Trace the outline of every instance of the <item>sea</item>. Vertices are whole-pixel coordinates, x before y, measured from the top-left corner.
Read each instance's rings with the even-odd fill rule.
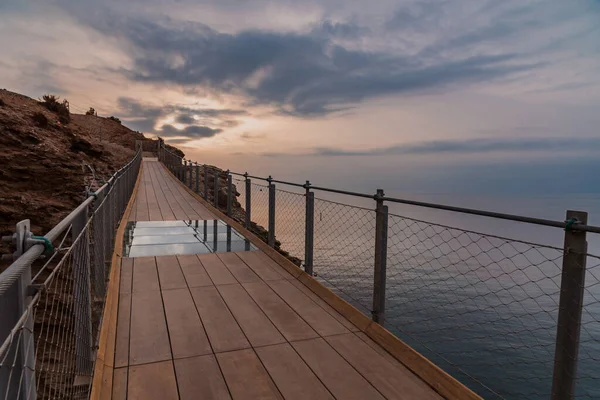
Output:
[[[553,375],[564,236],[562,229],[399,204],[389,203],[385,327],[401,339],[484,398],[527,399],[546,399],[550,397]],[[318,279],[367,315],[372,311],[375,220],[375,201],[368,199],[315,191],[314,234],[314,273]],[[600,194],[536,196],[486,196],[434,194],[411,195],[388,191],[387,196],[563,221],[569,209],[589,212],[589,224],[600,224]],[[600,235],[587,233],[588,253],[576,386],[576,398],[600,399],[600,257]],[[277,185],[275,234],[284,250],[303,260],[305,250],[305,198],[302,189]],[[266,186],[252,183],[252,220],[268,227],[268,191]],[[244,193],[237,199],[245,205]],[[244,186],[238,181],[238,191]]]

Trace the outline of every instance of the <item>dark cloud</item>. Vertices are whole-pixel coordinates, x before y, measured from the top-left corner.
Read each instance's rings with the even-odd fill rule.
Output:
[[[165,138],[165,141],[170,144],[175,145],[184,145],[192,141],[194,139],[184,138]]]
[[[122,97],[117,100],[120,111],[117,115],[126,120],[128,125],[133,129],[139,130],[143,132],[152,132],[157,134],[166,135],[171,132],[175,132],[180,136],[188,136],[197,138],[204,137],[210,137],[222,132],[223,128],[234,127],[240,123],[232,117],[247,114],[245,110],[231,109],[195,109],[187,107],[175,105],[167,105],[160,107],[153,106],[142,103],[132,98]],[[164,117],[176,114],[175,121],[189,126],[182,130],[178,130],[170,125],[166,125],[166,133],[154,130],[158,120]],[[212,124],[222,128],[214,129],[203,125],[196,125],[199,121],[194,118],[194,116],[204,117],[204,120],[209,120]]]
[[[321,34],[310,33],[304,34],[252,30],[231,34],[220,33],[203,24],[170,20],[152,21],[135,18],[109,16],[86,21],[92,26],[106,35],[117,37],[121,43],[130,47],[134,67],[124,73],[132,80],[165,84],[174,83],[186,87],[203,86],[225,92],[244,94],[255,104],[269,104],[277,106],[284,113],[303,116],[317,116],[344,109],[350,105],[370,97],[399,93],[409,93],[436,90],[445,90],[455,85],[466,85],[505,77],[516,72],[532,69],[538,65],[517,63],[518,54],[486,54],[467,52],[468,56],[462,58],[446,48],[453,58],[425,54],[421,56],[394,54],[351,49],[331,42],[331,34],[347,35],[357,31],[355,27],[325,22],[320,28]],[[437,2],[431,2],[431,6],[422,5],[411,18],[420,20],[429,13],[429,8],[438,9]],[[249,85],[260,71],[265,71],[261,79]]]
[[[193,124],[195,121],[195,119],[191,116],[187,114],[179,114],[176,119],[176,122],[183,124]]]
[[[266,135],[264,134],[251,134],[247,132],[245,132],[240,135],[240,138],[246,141],[253,142],[257,142],[266,137]]]
[[[167,124],[162,126],[160,131],[156,132],[161,136],[169,137],[170,136],[183,136],[196,139],[203,138],[212,137],[219,133],[223,131],[222,129],[214,129],[206,126],[194,125],[190,125],[180,130],[171,125]]]
[[[327,20],[325,20],[313,28],[312,32],[317,35],[328,36],[341,39],[356,39],[371,32],[369,28],[352,23],[334,22]]]
[[[398,155],[453,154],[477,154],[497,152],[533,152],[537,151],[546,152],[581,151],[600,151],[600,138],[572,138],[540,137],[538,138],[496,139],[472,139],[461,141],[449,141],[445,140],[396,145],[380,148],[361,150],[348,150],[337,148],[315,148],[311,151],[300,155],[332,156],[375,156]],[[273,156],[284,155],[278,153],[265,153],[264,156]]]

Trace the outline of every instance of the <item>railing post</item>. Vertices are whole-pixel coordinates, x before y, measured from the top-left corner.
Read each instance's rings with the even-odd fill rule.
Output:
[[[275,186],[272,182],[271,176],[269,176],[267,180],[269,184],[269,193],[268,226],[268,245],[275,248],[275,204],[276,200],[275,193]]]
[[[231,217],[232,215],[232,203],[233,199],[232,186],[232,176],[229,170],[227,170],[227,216]]]
[[[184,166],[183,182],[185,186],[189,187],[190,185],[188,182],[188,174],[189,166],[191,162],[188,160],[186,160]]]
[[[208,201],[208,168],[206,164],[204,166],[204,199]]]
[[[575,391],[581,322],[585,284],[587,250],[586,231],[578,231],[574,223],[587,224],[587,212],[569,210],[566,214],[568,226],[565,230],[564,245],[558,319],[555,351],[554,368],[551,400],[573,399]]]
[[[74,314],[75,321],[73,329],[75,330],[75,352],[76,360],[75,362],[77,375],[82,375],[87,376],[91,375],[93,367],[92,340],[90,269],[89,242],[88,231],[85,227],[88,219],[88,211],[86,207],[73,221],[72,226],[72,238],[73,243],[81,233],[82,235],[73,250],[73,262],[72,269],[74,284],[74,303],[75,307]],[[109,203],[116,201],[116,193],[112,193],[108,203],[111,207],[115,207]],[[110,228],[114,231],[114,224]]]
[[[219,181],[219,177],[216,169],[213,168],[213,180],[214,186],[213,203],[215,208],[219,210],[218,199]]]
[[[200,172],[200,167],[198,163],[196,161],[196,166],[195,170],[196,174],[195,191],[198,195],[200,193],[199,190]]]
[[[94,280],[94,291],[97,296],[103,298],[105,293],[105,281],[107,274],[105,261],[105,251],[104,251],[106,239],[103,234],[105,230],[104,227],[106,220],[100,216],[101,212],[98,208],[103,201],[106,195],[106,191],[103,191],[97,195],[94,201],[92,211],[94,213],[93,226],[94,258],[94,263],[92,264]],[[106,203],[101,207],[106,207],[108,203]]]
[[[248,177],[248,173],[247,172],[244,174],[245,178],[245,212],[246,210],[245,217],[245,225],[247,229],[250,229],[251,217],[251,181]]]
[[[385,321],[385,300],[386,278],[387,248],[388,224],[388,208],[383,202],[384,192],[382,189],[378,189],[374,198],[377,202],[376,207],[375,247],[374,268],[373,306],[372,317],[373,321],[378,323],[383,326]]]
[[[306,190],[306,199],[305,222],[305,251],[304,264],[305,272],[310,275],[313,275],[313,263],[314,229],[314,192],[310,191],[310,182],[307,180],[304,186]]]

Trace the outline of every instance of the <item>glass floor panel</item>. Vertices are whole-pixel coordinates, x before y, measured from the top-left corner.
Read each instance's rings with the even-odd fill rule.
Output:
[[[244,251],[253,251],[258,249],[232,227],[220,220],[189,220],[185,221],[131,221],[127,223],[124,239],[124,257],[136,257],[187,254],[199,254],[221,252]]]

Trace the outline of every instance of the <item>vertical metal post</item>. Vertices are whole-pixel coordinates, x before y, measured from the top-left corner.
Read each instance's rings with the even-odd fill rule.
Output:
[[[232,203],[233,199],[232,186],[232,176],[229,170],[227,170],[227,216],[231,217],[232,215]]]
[[[305,187],[306,191],[306,199],[305,222],[305,251],[304,264],[305,272],[310,275],[313,275],[313,257],[314,235],[314,192],[310,192],[310,182],[306,181]]]
[[[189,178],[187,186],[189,187],[187,188],[193,189],[193,163],[191,160],[188,165]]]
[[[268,245],[275,248],[275,207],[276,197],[275,186],[272,182],[271,176],[267,178],[269,185],[269,198],[268,221]]]
[[[213,169],[213,176],[214,188],[213,203],[215,208],[219,209],[218,199],[219,181],[219,175],[216,169]]]
[[[200,193],[199,190],[200,172],[200,167],[198,163],[196,163],[195,173],[196,173],[195,191],[198,195]]]
[[[94,242],[95,250],[94,255],[95,261],[92,266],[94,279],[94,291],[97,296],[103,298],[105,293],[105,281],[106,275],[105,253],[104,248],[106,239],[103,234],[104,230],[105,219],[100,217],[101,211],[98,211],[98,207],[103,201],[106,195],[106,191],[103,191],[97,195],[95,200],[94,200],[92,212],[96,214],[93,221],[94,227]],[[108,206],[104,203],[103,208]]]
[[[87,376],[91,374],[93,369],[92,340],[91,301],[90,272],[89,241],[87,229],[85,228],[88,218],[88,211],[86,207],[73,221],[72,226],[72,239],[74,243],[76,238],[82,234],[73,251],[73,258],[74,304],[75,308],[74,312],[75,322],[74,326],[75,336],[76,374]],[[116,193],[112,193],[113,201]]]
[[[248,173],[247,172],[244,174],[245,178],[245,209],[246,213],[245,214],[245,227],[249,229],[250,228],[251,218],[251,181],[248,177]]]
[[[376,217],[375,240],[374,275],[373,300],[372,320],[384,326],[385,320],[385,300],[386,278],[387,250],[388,222],[388,208],[383,202],[384,192],[382,189],[378,189],[375,197],[376,203]]]
[[[208,168],[206,164],[204,166],[204,199],[207,200],[208,200]]]
[[[573,399],[575,391],[581,322],[585,284],[587,250],[586,231],[577,231],[576,227],[571,228],[574,222],[587,224],[587,212],[567,210],[566,216],[569,226],[565,231],[560,297],[555,351],[554,368],[551,400]]]

